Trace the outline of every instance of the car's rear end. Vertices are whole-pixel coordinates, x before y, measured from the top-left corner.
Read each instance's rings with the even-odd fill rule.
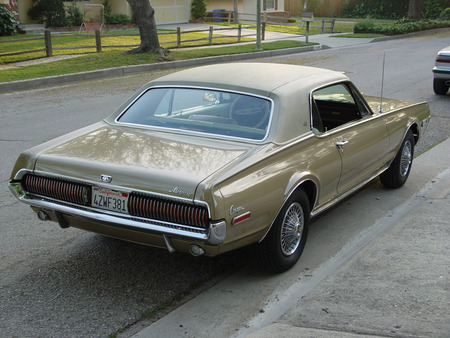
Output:
[[[450,46],[445,48],[438,52],[433,70],[434,79],[433,80],[433,88],[435,93],[439,95],[446,95],[450,86]]]

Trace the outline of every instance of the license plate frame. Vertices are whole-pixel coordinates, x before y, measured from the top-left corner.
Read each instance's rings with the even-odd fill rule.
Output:
[[[92,187],[91,206],[96,208],[110,211],[125,214],[129,214],[128,209],[128,203],[129,193],[106,188],[94,186]]]

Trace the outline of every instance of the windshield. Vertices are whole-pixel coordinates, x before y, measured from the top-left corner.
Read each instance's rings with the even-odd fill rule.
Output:
[[[254,140],[263,140],[266,136],[271,115],[272,105],[270,100],[263,98],[239,93],[197,88],[152,88],[145,92],[120,115],[116,122],[131,124],[166,128],[249,139]]]

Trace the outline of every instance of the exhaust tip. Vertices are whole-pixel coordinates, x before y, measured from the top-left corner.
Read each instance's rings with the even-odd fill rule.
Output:
[[[200,247],[198,245],[193,244],[191,245],[190,246],[189,250],[191,254],[191,255],[196,256],[194,257],[200,256],[204,254],[204,250]]]
[[[50,218],[47,213],[41,210],[37,212],[37,214],[38,218],[42,221],[49,221],[50,219]]]

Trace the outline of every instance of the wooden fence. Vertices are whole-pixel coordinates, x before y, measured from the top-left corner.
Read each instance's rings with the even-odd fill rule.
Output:
[[[0,57],[41,52],[45,51],[47,57],[53,56],[53,51],[58,50],[70,50],[95,48],[98,53],[102,52],[102,48],[128,48],[140,46],[138,44],[132,45],[102,45],[102,38],[109,37],[132,36],[139,36],[139,34],[103,34],[98,30],[95,31],[95,35],[78,34],[60,35],[58,34],[52,35],[50,30],[45,30],[44,36],[40,37],[0,41],[0,43],[22,42],[27,41],[40,40],[44,40],[44,48],[14,52],[0,54]],[[237,43],[240,43],[243,37],[256,36],[256,31],[249,34],[243,34],[243,28],[241,24],[236,27],[215,27],[211,26],[207,29],[183,31],[178,26],[176,31],[172,32],[162,32],[157,35],[173,35],[175,36],[173,41],[160,42],[161,45],[171,44],[172,45],[176,45],[177,48],[181,48],[183,44],[195,42],[207,41],[207,45],[212,45],[214,39],[235,38]],[[95,37],[95,45],[67,47],[53,47],[53,40],[62,37],[79,37],[82,36],[91,36]],[[203,38],[187,39],[182,39],[182,34],[197,33],[201,33],[202,32],[207,32],[208,36]],[[214,33],[228,31],[237,31],[232,35],[221,34],[214,37]],[[245,29],[256,29],[256,26],[245,26]],[[264,37],[265,24],[263,24],[263,35]]]
[[[22,42],[27,41],[40,40],[44,40],[44,48],[14,52],[0,54],[0,57],[11,56],[23,54],[42,52],[45,51],[47,57],[53,56],[53,51],[58,50],[95,49],[99,54],[103,48],[130,48],[139,46],[138,44],[130,45],[102,45],[102,38],[126,36],[139,36],[139,34],[102,34],[96,29],[95,35],[77,34],[64,35],[56,34],[51,34],[50,30],[45,30],[44,36],[31,38],[8,40],[2,40],[0,43]],[[161,32],[157,35],[174,35],[173,41],[160,42],[161,45],[175,45],[177,49],[188,43],[191,48],[193,42],[207,41],[207,45],[212,45],[214,39],[232,38],[235,39],[236,43],[240,43],[243,37],[247,37],[254,36],[256,39],[256,25],[251,24],[250,26],[240,24],[236,27],[217,27],[211,26],[207,29],[181,31],[181,27],[177,27],[176,31],[170,32]],[[63,37],[79,37],[86,36],[95,37],[95,44],[89,45],[69,47],[53,47],[53,40]],[[294,24],[284,23],[280,22],[280,17],[265,15],[263,19],[261,32],[263,41],[265,38],[266,24],[297,26],[299,33],[304,27],[304,22]],[[334,26],[334,19],[332,20],[318,20],[310,22],[309,27],[321,27],[321,34],[325,29],[329,29],[332,34]],[[206,37],[191,39],[182,39],[183,34],[194,33],[202,33],[204,32],[208,33]],[[226,31],[233,31],[231,35],[222,33]],[[308,40],[308,29],[306,32],[306,43]],[[313,22],[320,22],[320,25],[313,25]],[[254,29],[254,32],[248,33],[248,31]],[[243,34],[244,30],[248,34]],[[327,22],[331,25],[326,26]],[[199,43],[197,46],[204,45]]]

